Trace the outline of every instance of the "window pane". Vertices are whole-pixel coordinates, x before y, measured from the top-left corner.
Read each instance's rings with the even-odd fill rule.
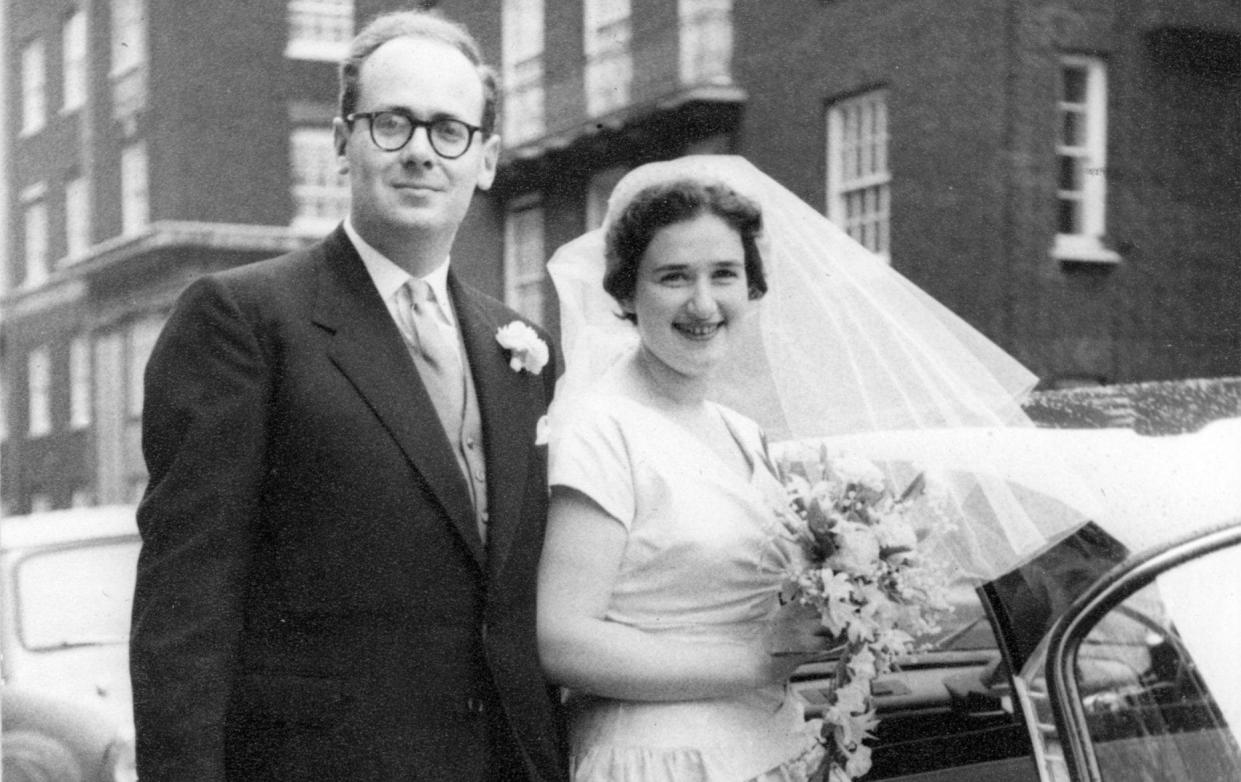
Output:
[[[91,368],[91,349],[89,337],[80,336],[73,340],[70,347],[70,425],[75,428],[87,427],[91,422],[92,381]]]
[[[1058,203],[1058,233],[1067,234],[1078,234],[1081,229],[1080,202],[1073,199],[1061,198]]]
[[[45,122],[46,110],[46,77],[43,44],[42,40],[35,40],[24,48],[21,55],[22,121],[22,133],[32,133],[42,128]]]
[[[136,233],[147,227],[149,220],[148,179],[148,164],[145,144],[138,143],[125,148],[122,153],[121,166],[122,198],[122,229],[124,234]]]
[[[1179,601],[1163,601],[1160,588],[1165,579],[1135,594],[1100,620],[1076,651],[1076,675],[1089,737],[1104,780],[1176,779],[1200,782],[1241,778],[1241,753],[1237,744],[1239,725],[1230,724],[1228,716],[1239,717],[1235,659],[1225,639],[1234,624],[1220,616],[1218,589],[1202,589],[1208,582],[1224,588],[1236,582],[1235,573],[1241,562],[1236,549],[1203,558],[1224,557],[1226,568],[1209,579],[1195,579],[1193,589],[1178,593]],[[1226,660],[1218,669],[1222,676],[1213,680],[1211,666],[1199,662]],[[1200,633],[1180,634],[1181,625]],[[1192,573],[1197,561],[1181,566]]]
[[[29,287],[38,285],[45,281],[48,275],[48,229],[46,204],[41,199],[28,205],[25,210],[24,221],[25,261],[25,277],[24,284]]]
[[[1084,103],[1086,99],[1087,83],[1087,72],[1085,68],[1076,66],[1067,66],[1063,69],[1062,92],[1062,100],[1071,103]]]
[[[828,157],[829,217],[839,223],[854,238],[875,253],[887,254],[890,225],[889,209],[891,173],[888,168],[888,116],[885,92],[879,91],[842,101],[832,107],[828,112],[829,144]]]
[[[145,4],[144,0],[112,0],[112,56],[111,73],[121,74],[136,68],[147,61]]]
[[[1082,159],[1073,156],[1063,155],[1059,157],[1059,171],[1058,186],[1060,190],[1075,191],[1081,190],[1082,180]]]
[[[67,182],[65,188],[65,213],[66,255],[71,259],[80,257],[87,252],[90,242],[90,206],[87,182],[84,178],[78,177]]]
[[[103,545],[81,546],[30,556],[19,563],[16,576],[17,592],[20,602],[17,610],[22,645],[29,650],[46,650],[93,644],[122,644],[127,642],[133,590],[139,545],[136,540]]]
[[[28,407],[28,433],[32,436],[41,436],[51,432],[51,363],[50,352],[45,346],[32,351],[27,355]]]
[[[67,111],[80,107],[84,103],[86,84],[86,40],[85,17],[81,11],[76,11],[66,20],[62,34],[63,66],[63,106]]]
[[[1074,111],[1063,111],[1062,115],[1060,143],[1064,145],[1078,147],[1083,145],[1085,140],[1085,118],[1082,113]]]
[[[291,188],[294,207],[293,226],[318,231],[326,230],[344,218],[350,205],[347,178],[339,172],[330,127],[294,128],[290,138]]]
[[[354,33],[354,0],[289,0],[287,8],[288,32],[288,43],[285,56],[298,59],[325,60],[337,60],[343,57]]]

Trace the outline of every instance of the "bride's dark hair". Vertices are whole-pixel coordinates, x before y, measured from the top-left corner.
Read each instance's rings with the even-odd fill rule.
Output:
[[[635,289],[640,261],[655,234],[662,228],[690,220],[702,214],[715,214],[739,233],[743,247],[749,298],[758,300],[767,292],[767,284],[757,240],[762,231],[762,213],[758,204],[724,185],[685,179],[652,185],[638,192],[612,221],[605,237],[606,270],[603,281],[604,289],[619,302],[631,301]],[[630,312],[622,316],[634,320]]]

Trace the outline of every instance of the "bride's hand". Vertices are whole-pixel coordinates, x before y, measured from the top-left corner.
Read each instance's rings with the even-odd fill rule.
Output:
[[[781,606],[768,622],[764,642],[764,650],[770,657],[771,670],[775,679],[783,681],[800,665],[822,656],[834,647],[833,639],[822,626],[819,614],[815,608],[793,602]]]

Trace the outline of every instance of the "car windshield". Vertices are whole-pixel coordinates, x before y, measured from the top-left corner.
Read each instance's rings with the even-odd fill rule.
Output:
[[[17,625],[22,645],[28,650],[39,651],[86,645],[122,644],[127,642],[139,543],[134,540],[120,540],[113,542],[97,542],[41,552],[27,556],[16,564],[14,584],[17,608]]]

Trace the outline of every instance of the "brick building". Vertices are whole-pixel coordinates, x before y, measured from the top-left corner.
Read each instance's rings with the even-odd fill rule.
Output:
[[[1241,375],[1241,23],[1230,0],[976,0],[801,0],[777,3],[745,0],[442,0],[441,9],[469,25],[504,74],[504,154],[496,188],[476,202],[453,255],[464,276],[552,326],[556,312],[542,265],[553,248],[599,221],[610,185],[633,164],[698,151],[741,153],[846,227],[881,256],[1025,362],[1051,386]],[[137,499],[145,481],[138,445],[141,369],[172,299],[193,276],[297,247],[321,235],[343,215],[347,200],[330,145],[337,60],[357,21],[399,4],[386,0],[288,0],[283,3],[182,3],[166,0],[1,0],[6,113],[3,129],[6,252],[0,273],[0,377],[3,387],[0,495],[6,512]]]

